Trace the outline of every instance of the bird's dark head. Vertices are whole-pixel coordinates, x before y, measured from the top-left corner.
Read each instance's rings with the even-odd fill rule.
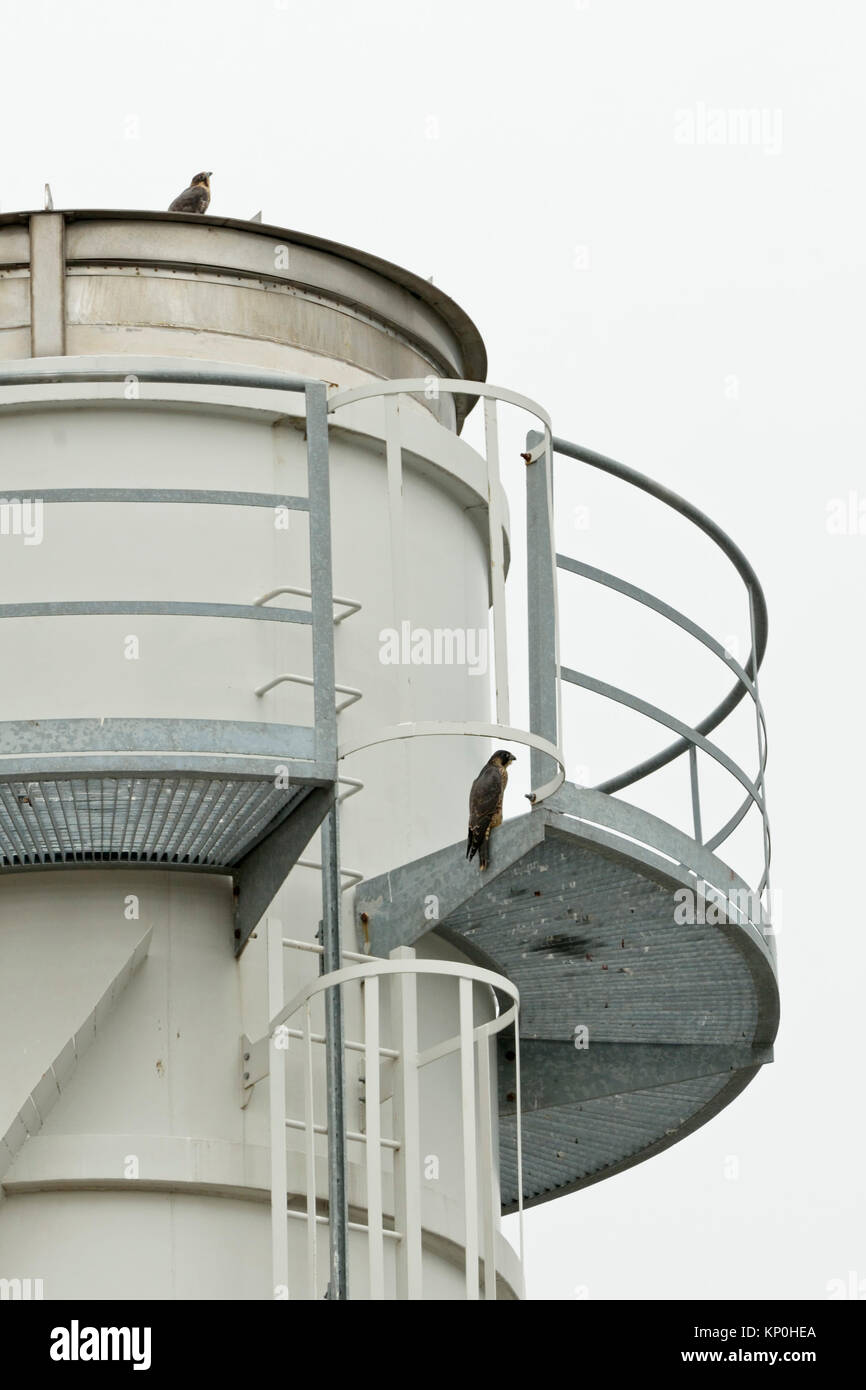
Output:
[[[204,171],[194,175],[191,181],[191,186],[203,186],[210,190],[210,181],[213,171]]]
[[[516,756],[508,751],[500,749],[495,752],[490,760],[491,763],[505,768],[511,763],[516,760]]]

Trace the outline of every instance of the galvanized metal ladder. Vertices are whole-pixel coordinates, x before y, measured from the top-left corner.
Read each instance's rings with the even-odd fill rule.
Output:
[[[312,1010],[332,992],[354,989],[360,995],[364,1039],[343,1039],[343,1049],[363,1057],[364,1130],[342,1127],[344,1140],[359,1156],[357,1205],[364,1209],[367,1220],[345,1220],[346,1230],[366,1238],[366,1285],[370,1300],[423,1298],[422,1237],[424,1211],[421,1142],[422,1070],[455,1053],[459,1059],[464,1215],[464,1274],[467,1299],[497,1298],[496,1249],[500,1204],[497,1174],[495,1096],[491,1062],[491,1039],[517,1022],[518,990],[500,975],[474,966],[417,958],[414,949],[400,948],[385,960],[343,951],[341,969],[318,976],[287,1001],[284,996],[284,951],[323,953],[324,947],[284,937],[280,920],[268,918],[267,933],[270,1024],[267,1037],[270,1107],[272,1252],[274,1298],[335,1296],[331,1284],[323,1291],[318,1246],[318,1227],[331,1228],[331,1196],[324,1213],[318,1194],[316,1136],[330,1136],[336,1117],[326,1074],[325,1123],[321,1122],[321,1069],[315,1066],[314,1049],[327,1044],[327,1029],[315,1029]],[[453,979],[458,991],[459,1032],[419,1052],[419,985],[428,977]],[[285,1136],[292,1131],[304,1134],[304,1206],[292,1207]],[[290,1280],[289,1222],[306,1221],[306,1247],[303,1292],[295,1294]],[[487,986],[510,1003],[491,1019],[476,1021],[475,986]],[[287,1098],[289,1052],[301,1060],[302,1095]],[[383,1011],[389,1012],[395,1046],[383,1044]],[[383,1125],[381,1106],[392,1100],[391,1126]],[[394,1246],[393,1276],[389,1274],[385,1253],[388,1243]]]

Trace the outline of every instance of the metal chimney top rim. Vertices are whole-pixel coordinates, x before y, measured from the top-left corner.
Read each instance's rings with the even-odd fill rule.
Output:
[[[108,219],[119,221],[160,221],[218,228],[227,228],[267,237],[277,236],[290,243],[333,255],[380,275],[416,297],[440,316],[457,338],[464,357],[464,376],[466,380],[485,381],[488,367],[487,354],[481,334],[472,319],[453,299],[429,281],[385,259],[336,241],[272,224],[235,218],[129,209],[35,209],[0,213],[0,227],[27,224],[33,216],[61,216],[68,222]]]

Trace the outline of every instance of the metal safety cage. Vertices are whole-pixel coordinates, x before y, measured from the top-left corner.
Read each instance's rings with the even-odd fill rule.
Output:
[[[383,409],[383,434],[387,471],[391,567],[394,592],[405,593],[407,568],[403,514],[403,437],[401,431],[400,397],[420,394],[429,399],[432,393],[482,398],[484,414],[484,457],[487,499],[487,529],[495,682],[495,722],[445,721],[404,722],[376,730],[338,748],[341,761],[364,748],[396,740],[437,736],[471,736],[521,744],[532,750],[533,786],[528,799],[539,804],[561,787],[565,774],[556,716],[537,723],[533,714],[528,731],[511,725],[504,536],[506,505],[501,478],[498,405],[510,404],[529,413],[542,424],[548,449],[551,441],[551,421],[542,406],[521,394],[483,382],[432,378],[402,379],[338,391],[329,397],[328,408],[331,415],[357,402],[381,397]],[[548,548],[550,573],[545,589],[553,605],[547,616],[556,651],[556,596],[551,544]],[[544,561],[542,546],[531,553],[530,592],[536,591]],[[552,496],[548,490],[546,497],[547,536],[552,536]],[[542,766],[552,769],[543,781],[537,774]],[[534,662],[530,661],[531,679],[535,679]],[[537,700],[530,707],[537,711]]]
[[[765,718],[758,691],[757,674],[766,649],[768,612],[758,577],[737,545],[704,513],[674,492],[624,464],[560,438],[532,432],[527,437],[527,511],[530,554],[540,551],[529,595],[530,648],[534,655],[531,713],[532,725],[548,736],[559,724],[562,682],[572,684],[639,713],[677,735],[677,739],[651,757],[589,789],[567,785],[548,805],[596,824],[607,825],[621,832],[632,808],[610,798],[685,755],[687,759],[692,811],[691,842],[687,848],[678,829],[654,817],[653,842],[657,845],[660,830],[674,860],[694,867],[696,854],[713,877],[701,880],[712,888],[715,896],[729,899],[734,917],[749,920],[770,937],[770,837],[766,798],[767,735]],[[734,674],[735,682],[723,700],[693,727],[661,708],[585,672],[559,663],[550,614],[555,611],[548,578],[549,499],[553,496],[553,456],[580,462],[626,482],[679,514],[715,543],[731,563],[746,589],[752,647],[742,667],[723,644],[684,614],[642,588],[566,554],[555,553],[555,569],[617,592],[670,621],[716,656]],[[754,806],[761,818],[763,865],[757,888],[751,890],[735,876],[721,874],[713,852],[726,842]],[[707,835],[704,830],[699,781],[698,752],[714,760],[744,789],[746,795],[726,823]],[[757,771],[751,776],[709,737],[747,695],[754,706],[757,744]]]
[[[517,1085],[519,1091],[518,990],[498,973],[466,964],[418,959],[411,948],[398,948],[385,960],[342,951],[340,968],[316,978],[287,1001],[284,997],[283,951],[295,949],[320,953],[323,948],[286,938],[279,920],[267,919],[270,1018],[265,1065],[260,1042],[260,1067],[269,1071],[272,1188],[271,1199],[274,1298],[348,1297],[350,1279],[365,1282],[369,1299],[382,1301],[391,1285],[400,1300],[423,1299],[422,1072],[456,1053],[459,1060],[459,1101],[464,1207],[463,1240],[466,1299],[497,1298],[497,1245],[500,1201],[496,1147],[496,1085],[491,1040],[513,1028]],[[345,1052],[361,1055],[363,1070],[363,1129],[347,1129],[335,1112],[329,1082],[324,1098],[317,1090],[314,1049],[327,1045],[328,1030],[316,1031],[313,1010],[329,995],[351,990],[358,996],[362,1037],[343,1041]],[[359,1191],[350,1220],[346,1188],[330,1185],[327,1206],[319,1200],[317,1135],[329,1139],[339,1124],[345,1144],[357,1156]],[[459,1030],[422,1049],[419,1044],[419,993],[427,980],[452,980],[457,994]],[[328,1226],[332,1244],[337,1224],[365,1238],[367,1268],[349,1268],[347,1246],[340,1289],[322,1276],[317,1230]],[[303,1290],[290,1287],[288,1230],[292,1220],[306,1223]],[[287,1161],[286,1131],[303,1134],[303,1206],[294,1206]],[[301,1064],[303,1104],[301,1115],[287,1113],[287,1068],[293,1057]],[[476,1022],[475,989],[484,985],[498,1005],[494,1018]],[[383,1119],[382,1105],[392,1100],[390,1125]],[[393,1283],[385,1246],[394,1247]],[[342,1220],[331,1216],[335,1200],[343,1207]]]
[[[39,489],[38,478],[25,496],[52,505],[108,503],[283,508],[307,514],[310,534],[310,589],[281,589],[237,604],[106,599],[0,604],[0,619],[77,618],[121,614],[286,623],[312,627],[313,677],[277,675],[254,693],[261,698],[278,681],[293,679],[313,687],[314,722],[310,727],[238,720],[218,721],[164,718],[57,719],[0,723],[0,868],[7,871],[119,863],[226,873],[241,865],[312,789],[332,787],[336,779],[337,719],[333,628],[359,607],[351,601],[333,598],[331,574],[331,539],[326,388],[322,381],[271,371],[202,362],[171,363],[157,357],[89,358],[79,357],[6,362],[0,369],[0,410],[33,399],[32,388],[58,385],[58,402],[70,399],[68,387],[118,383],[118,397],[131,411],[149,404],[147,386],[227,387],[305,397],[308,492],[305,497],[200,489],[96,488]],[[281,593],[299,593],[309,598],[309,608],[268,606]],[[6,506],[23,505],[24,492],[6,492]],[[286,767],[285,786],[275,788],[275,767]],[[255,923],[241,923],[241,945]],[[101,390],[94,405],[114,399]]]
[[[505,820],[495,832],[491,868],[481,878],[466,861],[462,840],[368,879],[355,892],[355,920],[378,955],[414,945],[432,929],[424,911],[424,893],[437,895],[436,933],[480,966],[504,974],[522,993],[523,1102],[512,1084],[513,1048],[501,1042],[498,1059],[499,1179],[504,1213],[576,1191],[642,1162],[682,1139],[728,1104],[771,1058],[779,1011],[774,937],[761,895],[769,895],[769,843],[765,793],[766,735],[756,676],[766,643],[766,611],[758,580],[738,548],[698,509],[631,469],[553,436],[545,416],[526,443],[527,600],[532,812]],[[743,667],[699,625],[643,589],[556,550],[554,527],[554,457],[601,468],[673,508],[719,545],[746,585],[753,650]],[[668,620],[729,667],[737,682],[719,706],[693,727],[649,702],[561,662],[558,620],[575,577],[611,589]],[[562,684],[577,685],[653,720],[678,737],[669,747],[592,789],[563,780]],[[683,829],[615,795],[681,756],[688,755],[693,821]],[[751,777],[708,736],[748,694],[755,708],[759,771]],[[760,814],[765,859],[756,892],[715,853],[755,806]],[[747,798],[725,825],[704,833],[698,758],[713,757]],[[488,476],[499,477],[488,457]]]

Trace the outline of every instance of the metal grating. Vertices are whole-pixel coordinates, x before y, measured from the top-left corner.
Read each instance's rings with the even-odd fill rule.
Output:
[[[522,1115],[522,1142],[525,1204],[530,1205],[608,1176],[612,1170],[647,1157],[655,1145],[668,1146],[711,1117],[713,1101],[724,1103],[721,1095],[733,1080],[730,1072],[677,1084],[593,1099],[577,1104]],[[502,1208],[516,1211],[518,1188],[515,1122],[510,1118],[500,1123],[500,1166]],[[711,1112],[700,1117],[706,1106]]]
[[[461,842],[363,883],[356,892],[355,914],[366,913],[373,951],[380,955],[420,939],[431,927],[419,905],[428,891],[440,896],[437,931],[472,959],[506,976],[519,988],[524,1090],[522,1108],[524,1201],[528,1206],[611,1176],[682,1139],[729,1103],[769,1059],[779,1013],[774,959],[754,927],[678,921],[674,894],[683,884],[698,883],[697,873],[661,847],[650,862],[641,856],[666,828],[625,806],[626,827],[641,839],[610,842],[604,830],[540,810],[504,823],[493,842],[490,877],[466,863]],[[518,1193],[515,1107],[517,1098],[510,1072],[501,1073],[500,1146],[501,1194],[504,1210],[514,1210]],[[570,1051],[577,1024],[586,1028],[595,1070],[580,1069],[577,1051]],[[726,883],[732,871],[705,856],[697,863]],[[693,843],[679,836],[670,846],[684,856]],[[514,1048],[500,1051],[500,1067],[515,1060]],[[612,825],[618,803],[610,801]]]
[[[749,966],[734,941],[713,926],[679,926],[674,920],[673,890],[620,863],[578,845],[568,838],[550,836],[496,878],[481,885],[477,894],[447,920],[448,929],[495,961],[499,969],[520,986],[522,1037],[571,1040],[575,1024],[586,1024],[594,1041],[665,1043],[731,1043],[753,1038],[758,1022],[758,1004]]]
[[[271,824],[301,793],[297,787],[275,788],[273,780],[182,775],[98,777],[0,782],[0,869],[67,863],[117,861],[197,866],[216,870],[233,866]]]

